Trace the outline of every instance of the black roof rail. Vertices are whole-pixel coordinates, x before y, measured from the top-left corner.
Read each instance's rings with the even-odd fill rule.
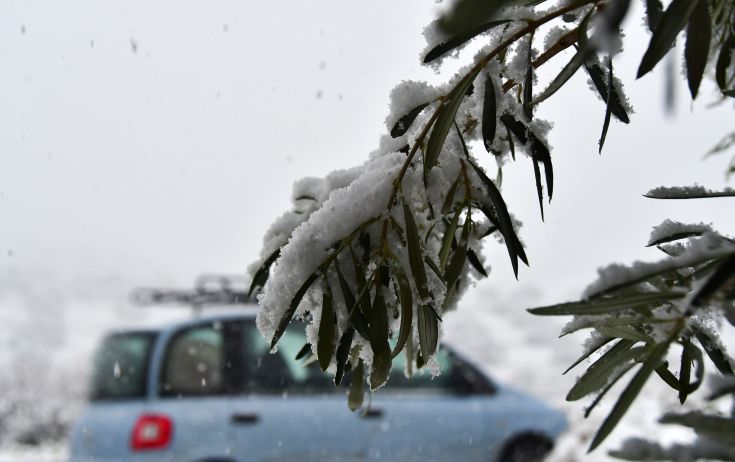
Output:
[[[196,279],[194,289],[139,288],[132,291],[130,298],[132,304],[139,306],[170,305],[188,306],[198,310],[209,307],[238,304],[252,304],[256,303],[255,297],[248,297],[249,281],[243,276],[239,276],[212,274],[203,274]]]

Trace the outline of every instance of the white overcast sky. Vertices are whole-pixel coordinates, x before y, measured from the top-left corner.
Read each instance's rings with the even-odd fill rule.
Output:
[[[93,281],[117,276],[130,284],[189,284],[199,272],[241,273],[258,255],[262,236],[272,221],[290,206],[291,184],[299,178],[360,164],[377,145],[388,109],[390,88],[403,79],[446,80],[451,76],[420,67],[418,52],[425,47],[421,32],[440,6],[419,0],[355,2],[317,0],[309,2],[196,1],[4,1],[0,4],[0,278],[65,277]],[[532,266],[521,270],[520,283],[515,283],[503,247],[490,243],[487,254],[495,274],[483,284],[507,294],[534,286],[548,303],[576,296],[595,276],[596,268],[606,263],[658,258],[657,251],[643,248],[651,227],[667,217],[684,221],[714,221],[725,233],[735,230],[731,201],[659,202],[640,196],[653,186],[700,183],[717,189],[726,185],[723,172],[730,155],[704,161],[701,156],[732,128],[732,103],[708,109],[715,96],[709,84],[693,106],[681,86],[676,117],[664,116],[661,71],[634,82],[635,68],[649,37],[640,29],[640,4],[626,21],[631,33],[626,52],[616,64],[636,111],[629,126],[613,122],[603,156],[596,155],[604,108],[579,76],[543,106],[538,115],[556,122],[551,138],[556,176],[555,197],[541,224],[529,159],[522,158],[505,170],[504,194],[511,210],[525,223],[522,234]],[[568,59],[563,57],[545,67],[553,69]]]

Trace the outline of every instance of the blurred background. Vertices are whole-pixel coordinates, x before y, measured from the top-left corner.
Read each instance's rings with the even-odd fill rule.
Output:
[[[147,319],[158,322],[169,314],[130,307],[127,294],[137,286],[190,287],[197,274],[208,272],[240,274],[259,257],[261,238],[272,221],[289,208],[293,181],[362,163],[384,133],[391,87],[405,79],[445,82],[473,53],[468,49],[438,72],[421,66],[419,53],[426,46],[421,32],[443,5],[419,1],[354,3],[322,0],[311,2],[189,1],[167,2],[29,1],[11,0],[0,3],[0,396],[0,460],[64,460],[66,430],[83,404],[91,353],[105,330]],[[716,189],[727,185],[724,173],[730,154],[703,160],[703,155],[732,128],[732,104],[717,105],[708,80],[695,104],[691,104],[682,81],[675,91],[681,96],[672,112],[664,112],[664,76],[659,71],[634,82],[635,70],[648,38],[641,25],[642,2],[637,2],[627,21],[626,51],[615,66],[636,111],[629,126],[613,122],[602,157],[596,151],[605,108],[580,76],[541,106],[538,116],[556,122],[550,136],[557,180],[554,199],[541,223],[530,162],[523,157],[505,169],[503,191],[511,211],[525,224],[521,232],[531,264],[514,279],[503,246],[485,248],[492,276],[476,285],[445,323],[448,340],[483,364],[491,373],[560,407],[573,378],[559,375],[575,359],[585,335],[555,340],[564,320],[535,319],[524,308],[575,299],[604,264],[659,259],[659,251],[644,248],[651,227],[668,218],[686,222],[711,222],[725,234],[735,231],[735,218],[726,200],[657,202],[641,196],[654,186],[701,184]],[[659,411],[673,405],[654,385],[646,389],[649,398],[606,443],[614,448],[624,437],[654,426]],[[581,405],[567,407],[574,428],[557,448],[558,461],[579,457],[605,410],[583,422]],[[541,69],[541,79],[552,77],[555,66]],[[735,343],[731,329],[725,342]],[[593,457],[608,460],[601,450]]]

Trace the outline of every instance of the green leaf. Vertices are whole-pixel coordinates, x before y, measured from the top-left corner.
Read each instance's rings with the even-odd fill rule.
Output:
[[[674,375],[668,368],[668,364],[665,360],[660,366],[655,369],[655,371],[660,378],[668,385],[673,389],[679,391],[680,389],[680,384],[678,379]]]
[[[441,209],[441,213],[444,215],[448,214],[451,209],[454,202],[454,196],[456,192],[458,186],[460,182],[461,175],[459,175],[455,180],[450,187],[448,191]]]
[[[646,0],[646,14],[648,28],[652,33],[656,28],[663,14],[663,6],[661,0]]]
[[[390,133],[392,138],[397,138],[405,134],[417,117],[430,103],[424,103],[414,108],[405,115],[400,118],[393,126]]]
[[[349,409],[353,412],[361,408],[364,398],[364,365],[362,359],[360,359],[357,365],[353,370],[351,383],[348,395],[348,403]]]
[[[576,401],[598,390],[607,384],[609,379],[614,372],[624,365],[639,358],[644,351],[644,347],[639,347],[631,348],[634,342],[628,342],[624,344],[619,343],[594,362],[578,380],[575,385],[571,388],[566,397],[566,401]]]
[[[423,259],[423,254],[420,243],[420,239],[415,221],[412,213],[407,203],[404,200],[403,205],[408,247],[409,261],[412,275],[414,279],[419,296],[425,300],[430,297]]]
[[[464,224],[462,226],[462,231],[460,239],[456,249],[447,267],[445,275],[445,279],[447,287],[453,287],[457,281],[465,264],[469,242],[469,238],[472,227],[472,222],[468,211]]]
[[[298,290],[291,301],[289,307],[283,315],[275,331],[271,341],[270,348],[273,349],[285,331],[298,307],[299,304],[310,287],[317,278],[318,277],[317,272],[313,272],[307,279]]]
[[[735,252],[719,265],[715,271],[709,276],[705,282],[697,291],[691,301],[691,307],[697,307],[703,305],[723,289],[735,285]]]
[[[524,81],[522,99],[522,108],[525,116],[529,122],[533,119],[533,111],[531,103],[533,99],[533,71],[532,54],[533,32],[530,32],[528,40],[528,47],[527,54],[526,71]]]
[[[430,50],[424,58],[423,63],[426,64],[436,59],[470,40],[480,34],[500,25],[511,23],[511,20],[499,20],[485,23],[469,30],[464,30],[453,37],[441,43]]]
[[[376,277],[375,294],[369,319],[370,342],[373,355],[373,359],[370,377],[370,386],[372,390],[377,389],[387,381],[391,367],[391,351],[388,339],[389,335],[389,330],[387,308],[384,297],[382,284],[380,282],[387,274],[387,268],[385,264],[381,264]]]
[[[614,85],[610,85],[606,80],[605,74],[601,67],[595,62],[588,60],[584,65],[587,72],[601,98],[605,102],[609,102],[610,111],[617,119],[624,123],[628,124],[630,119],[625,108],[622,103],[622,99]]]
[[[497,220],[499,229],[504,238],[505,243],[508,251],[516,278],[518,274],[518,257],[525,263],[529,264],[522,246],[513,228],[511,219],[504,201],[498,189],[482,170],[468,157],[468,161],[475,171],[486,189],[486,192],[497,214]],[[484,208],[482,210],[492,222],[491,213]]]
[[[488,73],[485,83],[485,95],[483,103],[482,124],[482,133],[484,145],[487,151],[490,152],[495,138],[497,125],[496,87],[492,78]]]
[[[447,96],[447,100],[444,103],[438,110],[438,114],[427,143],[427,147],[424,156],[424,179],[428,178],[428,173],[436,163],[438,159],[449,131],[454,122],[455,116],[464,97],[467,90],[481,69],[478,67],[474,69],[457,84]]]
[[[424,261],[427,266],[431,269],[440,281],[444,284],[444,277],[442,272],[439,268],[428,255],[424,255]]]
[[[662,244],[684,239],[700,236],[709,229],[704,229],[700,230],[696,230],[683,232],[673,233],[659,238],[655,240],[649,242],[646,246],[647,247],[657,246]]]
[[[403,230],[396,220],[391,213],[390,217],[390,221],[391,225],[397,236],[399,240],[403,246],[406,246],[406,243],[405,234]],[[428,237],[428,232],[427,234],[427,239]]]
[[[332,292],[328,282],[325,276],[325,286],[322,295],[322,309],[318,332],[317,351],[317,355],[320,367],[324,372],[328,368],[334,353],[336,328],[336,319],[334,311],[332,296]]]
[[[513,160],[515,161],[515,149],[512,135],[510,130],[506,124],[507,143],[508,142],[510,152]]]
[[[459,206],[454,215],[450,224],[445,233],[439,253],[439,265],[440,269],[446,268],[452,246],[452,242],[455,236],[462,210]]]
[[[488,277],[488,274],[482,263],[477,255],[473,249],[469,248],[467,252],[467,258],[469,262],[475,269],[479,273],[484,277]]]
[[[607,296],[584,301],[564,303],[543,307],[528,309],[530,313],[537,315],[592,315],[612,313],[634,308],[660,304],[683,298],[687,294],[680,292],[656,292],[652,293],[640,293],[628,295],[616,296]]]
[[[543,219],[543,187],[541,183],[539,164],[543,164],[547,189],[547,194],[550,202],[553,194],[553,167],[549,151],[545,144],[532,132],[528,130],[528,135],[529,139],[536,183],[538,197],[541,209],[542,221]]]
[[[635,341],[649,342],[651,339],[634,328],[624,325],[606,325],[596,327],[597,331],[606,336],[623,338]]]
[[[733,50],[735,50],[735,32],[728,37],[728,38],[721,46],[717,59],[715,71],[716,81],[721,91],[726,91],[728,82],[727,71],[729,69],[732,57]]]
[[[352,327],[348,327],[344,332],[341,338],[337,349],[336,356],[337,368],[335,376],[335,385],[340,385],[341,382],[346,369],[347,361],[349,357],[350,350],[355,331]]]
[[[391,354],[392,358],[396,357],[403,349],[411,335],[413,316],[413,302],[412,291],[407,276],[400,266],[397,262],[393,266],[393,272],[395,275],[395,280],[399,289],[399,301],[401,309],[401,318],[399,332],[397,342]]]
[[[727,189],[722,191],[709,191],[705,190],[697,191],[687,190],[686,189],[679,191],[673,190],[664,190],[663,192],[656,190],[649,191],[648,193],[644,194],[644,197],[656,199],[676,200],[727,197],[735,197],[735,191]]]
[[[607,384],[597,395],[591,403],[585,410],[584,415],[585,418],[588,418],[592,411],[615,384],[635,366],[635,363],[628,363],[617,370],[609,380]]]
[[[585,62],[592,53],[592,49],[588,48],[584,48],[578,51],[562,69],[546,88],[531,102],[532,105],[536,105],[546,100],[558,91],[577,71]]]
[[[298,352],[295,357],[294,359],[297,361],[303,358],[311,351],[311,347],[309,343],[307,341]]]
[[[696,98],[705,69],[708,61],[710,44],[712,34],[710,13],[707,0],[690,0],[696,4],[689,18],[687,29],[685,49],[685,55],[688,85],[693,99]]]
[[[356,299],[356,303],[363,315],[367,318],[372,310],[370,298],[370,290],[373,285],[366,280],[366,276],[365,269],[351,247],[350,248],[357,284],[359,291]],[[350,313],[357,311],[355,307],[353,307]]]
[[[722,374],[729,375],[733,375],[734,372],[727,355],[723,350],[721,345],[704,330],[696,326],[692,326],[691,329],[702,347],[716,367]]]
[[[438,320],[432,308],[426,305],[421,305],[418,309],[418,328],[420,348],[422,358],[426,361],[435,353],[438,343]],[[417,363],[417,367],[420,367]]]
[[[637,396],[652,373],[660,364],[667,353],[671,339],[656,345],[651,351],[650,355],[627,386],[595,435],[588,451],[590,452],[600,445],[608,435],[612,432]]]
[[[718,258],[719,257],[705,254],[697,258],[687,259],[682,261],[670,260],[668,266],[654,266],[646,271],[642,271],[635,277],[603,289],[595,293],[588,296],[588,299],[595,299],[621,290],[633,286],[650,279],[674,272],[680,269],[685,268],[694,267],[701,264]]]
[[[356,301],[348,283],[341,270],[339,264],[335,264],[337,274],[340,287],[351,324],[364,338],[369,339],[368,327],[367,322],[363,314],[357,307]]]
[[[280,255],[280,247],[268,257],[258,269],[252,279],[251,284],[248,291],[248,297],[250,297],[256,287],[263,287],[267,280],[269,272],[270,266],[277,260]]]
[[[608,131],[611,118],[612,110],[612,98],[613,92],[609,92],[608,97],[606,101],[606,107],[601,136],[599,142],[598,141],[599,148],[598,152],[601,153]],[[614,89],[614,80],[613,73],[612,56],[610,56],[608,60],[608,83],[607,88]]]
[[[601,348],[608,343],[614,339],[610,337],[605,337],[602,341],[590,349],[567,368],[562,374],[563,375],[567,374],[571,370],[593,354]],[[619,340],[619,342],[630,342],[627,340]]]
[[[674,44],[677,36],[687,23],[699,0],[673,0],[663,14],[658,25],[653,33],[647,49],[640,64],[637,74],[638,79],[654,68],[657,63],[667,54]]]
[[[528,140],[527,135],[527,129],[525,125],[521,122],[515,119],[512,115],[506,113],[500,116],[501,121],[506,127],[523,145],[527,144]]]
[[[697,390],[703,381],[704,369],[703,356],[701,350],[691,343],[687,337],[682,343],[683,348],[681,357],[680,376],[679,380],[680,384],[679,395],[680,403],[683,404],[689,394]],[[692,362],[695,366],[695,380],[690,382]]]
[[[578,39],[580,46],[575,54],[572,58],[541,94],[537,96],[531,104],[535,105],[547,99],[555,93],[569,80],[591,55],[595,50],[589,43],[587,36],[587,28],[594,9],[592,7],[580,22],[578,29]]]

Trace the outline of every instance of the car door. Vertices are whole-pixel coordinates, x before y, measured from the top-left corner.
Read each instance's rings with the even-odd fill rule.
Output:
[[[415,374],[410,380],[405,377],[403,371],[405,364],[402,355],[395,358],[392,372],[386,387],[375,393],[368,412],[375,416],[370,423],[370,460],[410,462],[425,462],[454,460],[487,462],[503,433],[488,428],[488,414],[494,414],[496,406],[494,385],[481,374],[445,347],[436,355],[441,368],[441,375],[432,378],[427,371]]]
[[[233,403],[231,416],[236,454],[242,456],[237,460],[300,461],[306,462],[327,461],[364,461],[368,455],[369,420],[347,409],[346,388],[337,388],[330,377],[320,371],[316,362],[295,359],[305,342],[303,327],[294,326],[286,331],[279,342],[277,351],[270,355],[268,346],[252,322],[241,323],[239,363],[241,369],[233,375],[238,376],[237,384],[242,397]]]
[[[222,321],[208,321],[186,326],[168,335],[164,340],[159,356],[161,360],[153,378],[158,397],[147,411],[166,416],[171,419],[173,437],[170,446],[160,455],[162,460],[165,452],[166,460],[193,461],[229,456],[233,452],[231,431],[229,421],[232,397],[226,387],[227,355],[227,331]]]

